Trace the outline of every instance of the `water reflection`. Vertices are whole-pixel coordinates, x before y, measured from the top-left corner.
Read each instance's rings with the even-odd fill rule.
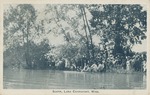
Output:
[[[146,87],[146,75],[142,73],[126,74],[108,73],[90,73],[84,72],[66,71],[61,71],[43,70],[14,70],[4,69],[4,88],[7,89],[7,88],[10,89],[59,89],[57,88],[66,89],[145,89]]]

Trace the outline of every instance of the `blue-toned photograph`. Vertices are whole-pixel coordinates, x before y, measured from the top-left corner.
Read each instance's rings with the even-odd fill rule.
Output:
[[[3,15],[3,89],[98,89],[120,89],[118,90],[127,89],[147,89],[147,27],[147,11],[146,6],[139,4],[4,4]]]

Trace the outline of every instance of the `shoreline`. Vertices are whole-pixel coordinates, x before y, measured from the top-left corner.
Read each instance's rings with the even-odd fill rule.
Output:
[[[56,71],[65,72],[69,72],[82,73],[112,73],[125,74],[129,74],[140,73],[147,74],[147,72],[137,71],[129,70],[131,71],[126,71],[125,69],[123,70],[118,69],[116,70],[108,70],[101,72],[96,72],[88,71],[84,71],[70,70],[65,70],[51,69],[34,69],[20,68],[11,68],[5,67],[4,66],[3,71],[6,69],[13,70],[29,70],[33,71],[31,70],[36,71],[36,70],[40,71],[38,70],[44,71],[42,70]]]

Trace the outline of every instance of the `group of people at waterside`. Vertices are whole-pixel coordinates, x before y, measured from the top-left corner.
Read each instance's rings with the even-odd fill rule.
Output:
[[[90,64],[89,62],[87,63],[83,61],[83,63],[80,63],[78,60],[78,63],[76,63],[70,64],[70,63],[67,59],[63,58],[63,59],[58,61],[55,65],[56,69],[63,70],[63,69],[68,70],[76,71],[85,72],[102,72],[105,68],[105,64],[104,63],[100,63],[98,64],[94,63]]]
[[[100,62],[97,61],[99,60],[92,61],[90,62],[84,59],[80,59],[82,60],[80,62],[79,60],[75,62],[76,61],[72,62],[65,58],[62,58],[57,61],[53,62],[53,66],[51,63],[50,66],[56,67],[53,69],[62,70],[70,70],[84,72],[102,72],[114,70],[118,71],[120,70],[129,72],[131,71],[135,71],[146,72],[147,68],[146,70],[146,57],[141,56],[137,55],[136,55],[132,57],[128,56],[124,57],[126,58],[121,58],[117,57],[112,59],[104,60]],[[123,61],[120,61],[121,60]]]

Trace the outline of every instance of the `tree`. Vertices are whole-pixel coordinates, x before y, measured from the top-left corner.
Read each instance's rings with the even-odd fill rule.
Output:
[[[89,61],[94,59],[94,45],[92,39],[92,35],[89,23],[87,16],[87,7],[86,9],[85,5],[47,5],[46,14],[50,14],[49,15],[50,18],[46,21],[50,21],[49,24],[49,25],[53,24],[54,25],[56,24],[57,29],[56,34],[60,35],[63,34],[66,41],[68,43],[73,45],[74,44],[85,44],[86,46],[86,51],[84,55],[85,56],[86,56]],[[50,31],[52,31],[54,32],[56,28],[54,28]],[[72,15],[70,14],[71,12],[72,14]]]
[[[50,68],[49,64],[50,66],[50,61],[48,61],[52,59],[48,59],[46,55],[47,55],[47,54],[51,49],[52,48],[49,44],[47,39],[43,39],[44,40],[39,43],[40,44],[36,44],[32,41],[29,41],[30,50],[32,51],[29,52],[31,59],[31,67],[29,68],[33,69],[46,69]],[[30,67],[26,67],[28,68]]]
[[[103,43],[107,46],[106,42],[107,43],[108,43],[112,41],[114,42],[113,55],[116,56],[119,54],[120,54],[123,56],[131,56],[132,52],[131,49],[133,45],[138,43],[143,44],[140,42],[144,39],[146,39],[147,24],[146,19],[147,21],[147,16],[146,18],[147,13],[143,8],[141,5],[90,5],[92,6],[88,8],[93,16],[90,22],[92,27],[95,28],[95,34],[99,35],[102,40]]]
[[[6,47],[6,48],[13,47],[16,45],[20,45],[24,46],[25,54],[26,63],[30,68],[31,66],[31,61],[29,52],[30,52],[29,40],[31,40],[31,30],[33,33],[32,29],[33,29],[36,18],[36,11],[32,5],[28,4],[20,4],[18,5],[10,6],[9,10],[5,11],[4,14],[4,32],[5,30],[4,35],[4,43]]]

